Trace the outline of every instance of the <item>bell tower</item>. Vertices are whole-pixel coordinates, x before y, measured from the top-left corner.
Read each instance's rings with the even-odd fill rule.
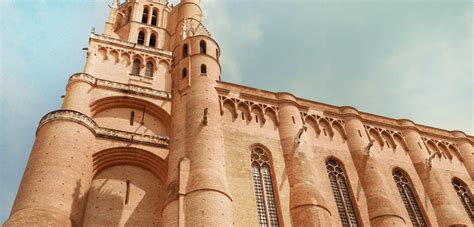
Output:
[[[232,203],[232,198],[229,192],[226,176],[222,121],[218,94],[216,90],[217,82],[220,78],[221,70],[219,62],[219,46],[206,29],[201,22],[202,13],[199,0],[182,0],[176,7],[172,14],[168,26],[168,30],[171,35],[170,41],[173,51],[173,62],[171,68],[173,85],[172,90],[172,109],[170,150],[168,176],[168,192],[167,203],[163,212],[163,222],[165,226],[199,226],[233,226]]]

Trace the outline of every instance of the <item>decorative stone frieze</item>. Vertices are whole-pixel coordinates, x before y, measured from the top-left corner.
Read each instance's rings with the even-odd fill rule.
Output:
[[[159,54],[169,58],[173,57],[172,56],[172,52],[147,46],[141,45],[137,45],[134,43],[129,42],[101,35],[98,35],[94,33],[91,33],[90,36],[91,39],[94,39],[111,43],[120,45],[125,47],[132,48],[137,50],[153,52],[153,54]]]
[[[41,120],[39,124],[38,130],[44,125],[52,121],[61,120],[65,120],[74,121],[79,123],[85,126],[89,129],[98,137],[100,137],[115,140],[127,141],[131,143],[136,143],[160,147],[168,147],[169,141],[169,137],[163,136],[159,136],[145,135],[101,127],[92,119],[83,114],[76,111],[70,110],[56,110],[45,115]]]
[[[231,111],[233,115],[233,118],[237,118],[237,111],[239,107],[243,107],[245,111],[245,115],[251,120],[253,118],[251,114],[253,110],[254,111],[258,112],[262,119],[263,124],[265,124],[267,116],[265,115],[270,114],[270,116],[274,118],[275,123],[278,127],[279,123],[279,119],[278,115],[279,109],[278,107],[253,101],[245,100],[236,98],[232,98],[220,95],[219,98],[221,111],[221,115],[225,114],[224,113],[224,105],[229,103],[232,107]]]
[[[101,79],[96,78],[88,74],[82,73],[78,73],[71,76],[68,81],[68,84],[70,84],[77,81],[81,81],[86,82],[96,87],[114,90],[118,90],[126,93],[130,93],[142,96],[148,96],[154,98],[164,99],[167,100],[171,100],[171,93],[166,92],[134,85],[120,83]]]

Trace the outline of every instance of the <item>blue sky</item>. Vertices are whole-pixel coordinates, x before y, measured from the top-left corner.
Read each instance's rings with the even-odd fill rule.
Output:
[[[272,91],[288,91],[300,97],[340,106],[345,105],[353,106],[362,111],[395,118],[408,118],[418,123],[451,130],[461,130],[469,134],[474,134],[474,110],[473,91],[474,83],[473,42],[474,18],[472,1],[422,1],[396,0],[371,1],[251,0],[202,0],[206,25],[222,48],[223,80]],[[101,32],[108,13],[107,4],[113,0],[0,0],[0,165],[0,180],[0,222],[4,222],[8,216],[34,140],[37,123],[44,114],[60,107],[67,79],[72,74],[82,70],[86,53],[80,49],[88,45],[88,34],[93,26]]]

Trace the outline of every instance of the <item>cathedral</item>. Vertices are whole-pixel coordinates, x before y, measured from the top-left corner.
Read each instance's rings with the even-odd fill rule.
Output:
[[[39,122],[33,147],[10,216],[3,226],[253,226],[474,226],[473,182],[474,176],[474,136],[458,131],[449,131],[419,124],[407,119],[395,119],[362,112],[351,106],[336,106],[296,97],[289,93],[267,91],[226,82],[221,78],[220,47],[202,22],[201,0],[182,0],[174,7],[166,0],[117,0],[110,7],[109,16],[102,34],[90,32],[86,61],[83,71],[70,76],[61,108],[45,115]]]

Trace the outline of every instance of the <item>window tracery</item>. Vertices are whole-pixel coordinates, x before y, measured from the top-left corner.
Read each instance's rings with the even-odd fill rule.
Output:
[[[452,182],[453,186],[457,193],[471,221],[474,222],[474,204],[471,197],[466,185],[460,180],[455,178]]]
[[[252,150],[251,156],[252,164],[252,173],[256,199],[259,222],[260,226],[269,226],[278,227],[279,223],[278,212],[276,203],[271,171],[271,167],[270,159],[266,152],[262,148],[257,147]]]
[[[330,181],[332,190],[335,197],[337,208],[340,215],[341,221],[343,226],[358,226],[357,217],[353,206],[350,194],[345,178],[345,174],[342,168],[337,161],[331,159],[326,162],[326,167]]]
[[[399,192],[408,213],[411,221],[414,226],[427,226],[420,208],[410,182],[407,175],[396,169],[393,173],[393,177],[397,186]]]

